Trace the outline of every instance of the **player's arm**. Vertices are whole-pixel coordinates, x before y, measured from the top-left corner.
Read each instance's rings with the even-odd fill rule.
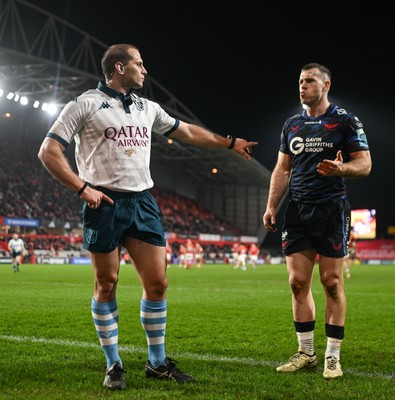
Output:
[[[361,151],[350,153],[350,161],[346,162],[341,165],[341,173],[343,177],[350,178],[366,177],[371,173],[372,164],[370,151],[366,150],[365,151]]]
[[[192,145],[200,147],[222,148],[226,149],[230,147],[231,149],[240,154],[248,160],[251,160],[252,147],[259,143],[245,140],[241,138],[228,138],[215,133],[197,125],[180,121],[179,127],[175,131],[171,133],[171,137]]]
[[[38,153],[38,157],[46,169],[60,182],[65,186],[77,193],[85,186],[85,182],[81,180],[73,170],[64,154],[65,147],[56,140],[49,137],[46,137],[43,142]],[[86,186],[80,196],[85,201],[96,206],[99,206],[102,199],[108,202],[112,205],[113,201],[105,194],[90,187],[91,186]]]
[[[277,207],[287,190],[291,171],[291,156],[280,151],[278,154],[278,159],[275,167],[272,173],[271,178],[266,210],[263,217],[263,223],[265,228],[272,232],[277,232],[276,221]]]
[[[321,162],[317,164],[317,172],[324,176],[337,176],[347,178],[354,178],[365,177],[369,175],[372,167],[371,156],[369,150],[359,151],[350,153],[350,161],[346,162],[343,162],[343,158],[340,149],[337,153],[335,160],[330,160],[326,159]]]

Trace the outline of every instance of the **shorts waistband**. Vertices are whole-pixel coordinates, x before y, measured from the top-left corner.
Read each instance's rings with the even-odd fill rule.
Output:
[[[147,194],[149,190],[145,190],[140,192],[130,192],[132,191],[127,192],[123,192],[111,190],[107,188],[99,186],[94,187],[96,186],[91,185],[91,187],[102,192],[107,195],[111,198],[134,198],[143,196]]]

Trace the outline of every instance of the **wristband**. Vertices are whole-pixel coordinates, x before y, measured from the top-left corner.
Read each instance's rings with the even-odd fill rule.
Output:
[[[88,184],[86,181],[84,184],[78,192],[78,196],[82,196],[81,195],[84,191],[88,185]]]
[[[228,135],[227,138],[231,140],[230,145],[228,147],[229,150],[233,149],[236,141],[236,138],[235,138],[230,135]]]

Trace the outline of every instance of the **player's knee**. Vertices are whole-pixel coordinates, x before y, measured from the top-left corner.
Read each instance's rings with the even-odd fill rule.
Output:
[[[166,277],[160,279],[154,280],[145,285],[145,291],[147,294],[149,299],[150,298],[160,298],[164,296],[166,292],[168,285],[168,281]]]
[[[114,297],[116,289],[116,286],[117,280],[114,280],[111,279],[107,280],[96,280],[95,285],[95,298],[100,299],[102,299],[98,301],[109,301]]]
[[[311,281],[307,280],[307,277],[291,275],[289,279],[289,284],[292,291],[295,296],[296,296],[302,292],[308,292],[310,289],[310,282]]]
[[[299,296],[302,291],[303,287],[302,286],[299,282],[292,280],[294,281],[290,281],[290,287],[294,296],[297,297]]]
[[[331,279],[327,279],[323,282],[322,283],[326,290],[326,291],[331,298],[335,299],[339,297],[341,293],[340,279],[338,278],[329,278]]]

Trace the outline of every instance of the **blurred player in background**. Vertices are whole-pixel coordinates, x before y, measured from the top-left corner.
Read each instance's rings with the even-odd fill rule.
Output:
[[[172,263],[173,252],[171,244],[166,239],[166,259],[167,267],[170,267]]]
[[[195,264],[197,269],[200,269],[202,265],[203,261],[203,254],[204,250],[201,244],[197,241],[195,243]]]
[[[242,139],[222,136],[200,126],[188,123],[171,116],[156,102],[139,96],[138,91],[143,87],[147,74],[139,49],[132,44],[116,44],[106,48],[101,61],[102,71],[105,79],[99,82],[97,87],[86,91],[66,105],[48,132],[37,155],[45,167],[57,180],[74,192],[84,201],[82,213],[84,237],[84,248],[90,252],[94,275],[94,292],[91,302],[91,313],[107,366],[103,386],[112,389],[126,389],[125,373],[118,346],[118,308],[116,295],[120,266],[120,250],[123,244],[132,258],[143,288],[140,304],[140,320],[146,335],[148,348],[148,359],[145,366],[145,373],[148,378],[173,380],[181,383],[193,381],[193,377],[177,369],[175,361],[165,355],[165,338],[167,315],[166,291],[168,284],[166,273],[166,241],[159,206],[150,192],[154,185],[150,169],[152,134],[156,134],[199,147],[221,149],[234,152],[250,161],[251,148],[258,143]],[[75,156],[78,174],[74,172],[64,153],[65,149],[75,140]]]
[[[236,268],[237,260],[238,262],[239,248],[239,244],[238,242],[234,242],[232,245],[231,252],[232,256],[232,260],[234,268]]]
[[[249,248],[248,253],[249,262],[251,263],[253,269],[256,269],[257,261],[258,261],[258,257],[260,253],[260,250],[258,246],[254,243],[252,243]]]
[[[186,265],[186,269],[190,270],[191,269],[194,262],[195,250],[195,246],[191,239],[187,239],[185,246],[186,250],[185,259]]]
[[[236,269],[241,268],[242,271],[246,271],[247,269],[247,262],[248,250],[245,244],[239,243],[238,250],[238,254],[235,266],[234,268]]]
[[[14,272],[19,272],[20,270],[20,265],[22,261],[22,257],[25,246],[23,240],[19,237],[17,233],[14,233],[12,238],[8,243],[8,248],[10,252],[12,259],[12,264]]]
[[[368,176],[371,170],[371,158],[368,144],[362,122],[353,114],[328,101],[328,94],[331,87],[331,74],[328,68],[320,64],[311,63],[302,67],[299,78],[299,96],[304,111],[287,119],[283,126],[277,163],[272,173],[266,210],[263,217],[264,228],[272,232],[277,231],[277,207],[288,189],[289,199],[282,228],[282,249],[286,259],[290,287],[292,292],[292,304],[294,325],[298,342],[298,352],[291,357],[286,364],[277,367],[278,372],[292,372],[317,366],[317,358],[314,345],[314,333],[316,318],[316,308],[311,288],[315,261],[318,254],[320,279],[326,297],[325,320],[325,330],[327,341],[323,375],[325,379],[335,379],[343,375],[340,363],[340,348],[343,340],[346,311],[346,298],[344,288],[343,264],[347,251],[347,242],[350,229],[351,208],[347,198],[345,178],[355,178]]]
[[[186,246],[182,243],[181,242],[179,249],[179,267],[187,269],[186,254]]]

